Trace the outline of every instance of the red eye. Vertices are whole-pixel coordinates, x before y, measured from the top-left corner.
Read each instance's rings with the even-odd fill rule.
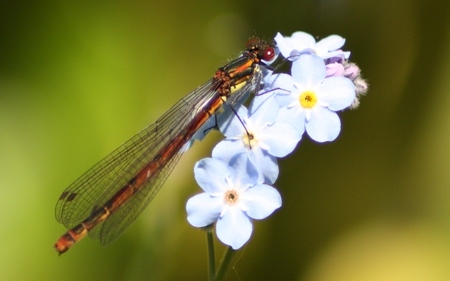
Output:
[[[267,49],[265,49],[263,55],[262,59],[266,61],[268,61],[272,60],[275,56],[275,51],[273,47],[267,47]]]

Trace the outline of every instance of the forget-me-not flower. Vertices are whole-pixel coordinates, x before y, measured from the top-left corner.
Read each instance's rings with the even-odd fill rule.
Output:
[[[290,124],[282,121],[277,121],[279,109],[277,103],[273,102],[265,102],[261,103],[252,103],[249,110],[243,106],[238,107],[237,114],[223,121],[219,117],[219,128],[226,138],[217,144],[212,153],[213,158],[229,161],[230,158],[236,154],[243,153],[254,163],[258,170],[260,175],[260,179],[266,183],[271,184],[275,182],[279,172],[276,157],[283,157],[292,152],[301,138],[301,133]]]
[[[249,239],[253,231],[252,219],[264,219],[281,206],[281,197],[276,189],[259,181],[258,171],[245,154],[238,154],[227,163],[213,158],[206,158],[201,160],[196,163],[194,170],[196,180],[199,185],[205,192],[197,195],[188,200],[186,207],[189,223],[195,227],[204,227],[212,224],[217,221],[216,226],[216,232],[219,239],[225,244],[230,246],[235,250],[241,248]]]
[[[340,129],[340,120],[336,112],[350,106],[355,98],[355,87],[350,79],[343,77],[332,77],[326,78],[326,68],[323,60],[315,55],[304,54],[292,63],[292,76],[284,75],[282,79],[276,80],[272,86],[283,89],[273,94],[281,105],[279,119],[290,123],[302,133],[306,130],[309,136],[314,140],[318,142],[332,141],[339,135]]]

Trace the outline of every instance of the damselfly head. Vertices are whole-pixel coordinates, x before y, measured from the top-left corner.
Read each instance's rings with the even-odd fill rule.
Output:
[[[268,62],[272,62],[276,57],[275,44],[273,43],[267,43],[267,42],[256,37],[252,37],[247,41],[246,48],[248,52],[250,52],[254,53],[259,59]]]

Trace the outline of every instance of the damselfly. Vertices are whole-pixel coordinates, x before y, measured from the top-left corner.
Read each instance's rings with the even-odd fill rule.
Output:
[[[144,129],[90,169],[67,188],[60,197],[56,205],[55,213],[57,221],[70,229],[56,242],[54,247],[58,253],[62,254],[89,233],[91,238],[99,239],[102,245],[108,245],[122,234],[125,229],[132,223],[151,201],[167,178],[198,129],[225,104],[235,105],[242,102],[248,94],[259,87],[267,62],[275,59],[274,45],[252,37],[247,43],[246,49],[241,56],[218,69],[212,78],[180,100],[153,124]]]

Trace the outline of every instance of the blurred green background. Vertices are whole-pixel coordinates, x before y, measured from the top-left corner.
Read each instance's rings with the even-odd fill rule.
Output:
[[[343,124],[340,137],[334,143],[316,144],[305,137],[294,154],[280,161],[280,177],[276,184],[283,197],[283,207],[267,220],[256,222],[252,239],[236,256],[228,280],[300,280],[305,281],[352,280],[450,280],[450,18],[448,1],[400,0],[236,1],[141,1],[19,1],[0,2],[0,280],[207,280],[205,234],[187,224],[184,207],[187,199],[200,191],[193,179],[193,163],[209,154],[218,134],[197,145],[184,156],[162,190],[140,217],[116,242],[105,248],[88,237],[60,258],[51,247],[66,229],[54,219],[54,205],[61,192],[87,169],[159,116],[180,98],[211,77],[217,68],[238,55],[250,35],[272,38],[278,31],[287,36],[300,29],[320,38],[337,33],[347,39],[345,49],[352,52],[351,60],[358,63],[371,86],[359,109],[341,114]],[[218,257],[223,246],[218,244]]]

